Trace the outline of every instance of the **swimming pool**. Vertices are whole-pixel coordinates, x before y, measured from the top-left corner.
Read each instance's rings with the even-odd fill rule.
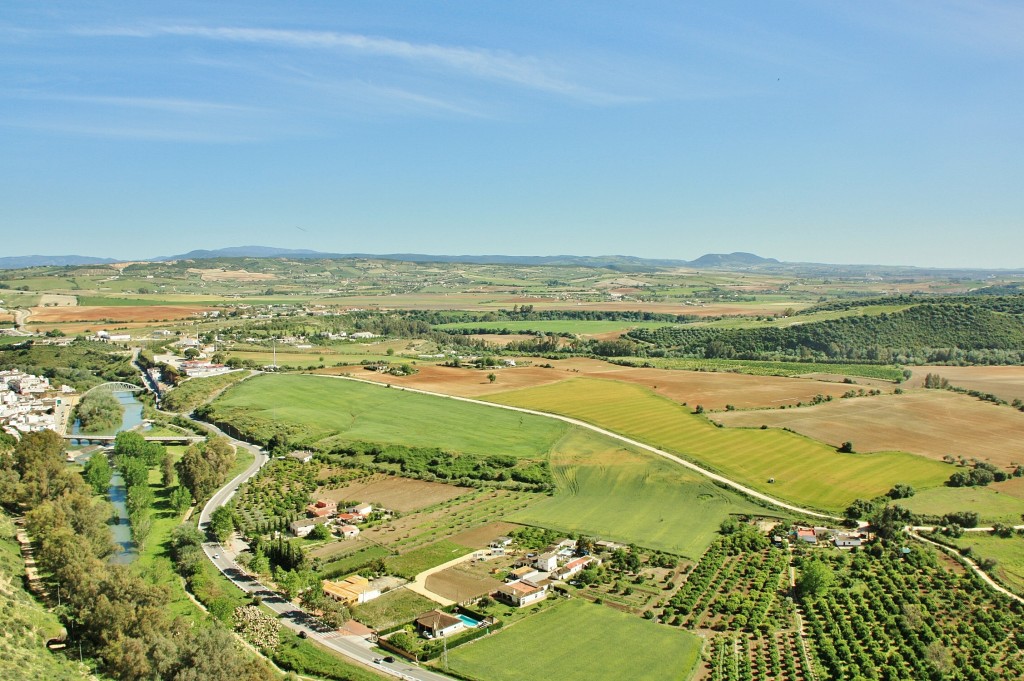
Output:
[[[480,625],[482,623],[475,619],[464,614],[461,613],[456,616],[469,628],[474,628]]]

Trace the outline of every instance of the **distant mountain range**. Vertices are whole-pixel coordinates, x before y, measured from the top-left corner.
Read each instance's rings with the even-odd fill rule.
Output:
[[[22,256],[0,257],[0,269],[17,269],[42,266],[75,266],[95,264],[109,264],[119,262],[115,259],[73,255],[56,255],[52,256],[34,255]]]
[[[480,255],[438,255],[407,253],[381,254],[357,253],[331,253],[305,249],[293,249],[259,246],[241,246],[211,250],[194,250],[187,253],[151,258],[150,262],[252,258],[319,259],[340,259],[353,258],[389,260],[422,263],[452,263],[518,265],[554,265],[605,268],[626,272],[640,272],[658,268],[691,268],[699,270],[752,270],[787,273],[792,276],[822,276],[845,275],[884,279],[901,276],[934,276],[976,278],[983,279],[996,274],[1000,276],[1024,276],[1024,269],[946,268],[793,262],[781,261],[744,252],[724,254],[706,254],[694,260],[654,259],[620,255],[594,256],[558,255],[548,256]],[[0,257],[0,270],[44,266],[68,266],[103,265],[124,261],[108,258],[69,255],[65,256],[34,256]]]
[[[778,260],[740,252],[728,254],[707,254],[693,261],[670,259],[651,259],[622,255],[593,256],[556,255],[552,256],[466,255],[436,255],[407,253],[385,254],[349,253],[329,253],[303,249],[291,249],[260,246],[243,246],[211,250],[194,250],[187,253],[151,258],[155,262],[253,257],[258,258],[330,259],[354,258],[381,259],[423,263],[431,262],[481,264],[533,265],[557,265],[599,267],[618,269],[641,269],[655,267],[739,268],[771,264],[780,264]],[[120,262],[116,259],[69,255],[65,256],[32,256],[0,257],[0,269],[16,269],[39,266],[77,266]]]

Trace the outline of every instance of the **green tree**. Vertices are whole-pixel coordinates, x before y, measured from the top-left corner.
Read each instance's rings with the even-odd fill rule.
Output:
[[[326,540],[331,538],[331,532],[329,528],[325,523],[314,527],[308,536],[313,540]]]
[[[497,378],[496,374],[492,372],[487,375],[488,381],[492,384],[496,382]]]
[[[221,506],[214,511],[211,517],[210,526],[211,530],[220,542],[225,542],[229,539],[235,528],[236,518],[234,511],[230,508],[226,506]]]
[[[802,598],[819,595],[825,592],[835,582],[835,576],[832,568],[825,563],[814,559],[804,564],[801,570],[801,574],[796,583],[797,594]]]
[[[192,503],[192,495],[184,486],[179,485],[171,492],[170,499],[170,503],[175,512],[180,515],[186,511]]]
[[[89,484],[98,495],[106,495],[108,491],[113,474],[113,470],[106,455],[101,452],[97,452],[86,462],[83,472],[83,476]]]

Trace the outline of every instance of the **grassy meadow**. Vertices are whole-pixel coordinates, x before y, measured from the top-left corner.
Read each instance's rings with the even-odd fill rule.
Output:
[[[903,482],[922,490],[940,485],[950,476],[948,465],[905,453],[841,454],[819,442],[781,430],[719,429],[701,416],[640,386],[596,379],[574,379],[566,382],[489,396],[489,401],[552,412],[575,417],[646,443],[693,459],[753,488],[798,504],[838,512],[856,498],[871,498],[885,493],[896,483]]]
[[[901,500],[900,504],[917,513],[940,516],[948,512],[966,510],[977,512],[981,523],[986,525],[998,522],[1010,524],[1020,524],[1024,510],[1024,501],[997,488],[1002,485],[995,485],[987,487],[962,487],[956,488],[943,486],[920,491],[912,498]],[[948,466],[951,475],[957,468]]]
[[[303,444],[310,445],[332,438],[331,442],[360,441],[440,448],[449,451],[486,455],[499,454],[542,459],[571,426],[549,419],[493,409],[479,405],[323,376],[297,375],[263,375],[242,382],[229,389],[212,403],[216,417],[230,422],[241,431],[249,434],[283,424],[292,429]]]
[[[458,558],[472,552],[472,549],[447,540],[442,540],[416,549],[396,557],[386,559],[386,564],[389,572],[411,579],[421,572]]]
[[[458,648],[448,653],[449,667],[465,678],[493,681],[518,681],[522,679],[558,679],[562,681],[591,681],[595,679],[629,679],[633,681],[688,680],[699,659],[701,643],[699,638],[686,632],[661,626],[605,607],[575,599],[563,602],[518,622],[496,634]],[[626,646],[629,641],[637,644]]]
[[[580,533],[698,558],[712,541],[722,520],[730,513],[764,513],[765,509],[714,484],[702,476],[651,454],[623,447],[609,439],[584,430],[574,430],[566,435],[566,441],[550,459],[557,486],[556,495],[541,497],[526,508],[509,516],[509,520],[572,533]]]

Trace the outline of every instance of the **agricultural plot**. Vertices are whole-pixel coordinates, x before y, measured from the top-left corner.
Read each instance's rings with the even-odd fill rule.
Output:
[[[958,547],[970,549],[970,555],[976,562],[995,561],[992,575],[1009,588],[1019,594],[1024,594],[1024,537],[1018,534],[1011,537],[999,537],[987,532],[967,532],[961,537],[953,541]]]
[[[338,488],[325,491],[318,496],[335,501],[348,500],[359,500],[384,508],[405,513],[436,504],[448,501],[473,491],[469,488],[380,474],[376,474],[349,482]]]
[[[148,306],[81,306],[59,307],[40,307],[32,308],[29,323],[35,326],[67,322],[105,322],[103,323],[170,321],[192,318],[213,308],[202,306],[146,305]]]
[[[416,549],[399,556],[387,559],[386,564],[389,572],[410,579],[414,577],[419,573],[470,553],[473,550],[446,540],[442,540]]]
[[[855,378],[859,377],[890,381],[897,381],[903,379],[903,369],[895,366],[877,365],[745,360],[720,359],[616,357],[613,361],[639,364],[648,364],[656,368],[679,370],[714,372],[733,372],[758,376],[796,377],[813,374]]]
[[[501,454],[519,457],[543,457],[570,426],[549,419],[495,410],[480,406],[397,390],[384,390],[356,382],[320,376],[266,375],[242,382],[226,392],[213,403],[213,417],[230,423],[241,432],[258,441],[264,441],[284,425],[301,444],[308,446],[326,441],[339,444],[356,441],[397,444],[420,447],[436,447],[448,451],[481,454]]]
[[[1024,462],[1024,454],[1018,445],[1024,438],[1024,414],[1009,407],[996,405],[970,397],[942,390],[920,390],[898,395],[887,395],[839,400],[800,409],[756,412],[734,412],[714,415],[714,420],[727,426],[755,428],[764,424],[774,428],[786,428],[837,447],[845,441],[852,441],[857,452],[905,451],[940,460],[945,456],[977,458],[1001,467]]]
[[[896,452],[861,455],[840,454],[824,444],[781,430],[721,429],[686,409],[641,387],[610,381],[579,379],[533,389],[500,394],[487,398],[493,401],[568,415],[693,459],[755,489],[802,505],[834,511],[840,511],[856,498],[871,498],[886,493],[894,484],[902,482],[922,490],[940,485],[950,476],[948,466],[922,457]]]
[[[551,334],[561,334],[565,333],[583,336],[591,336],[613,334],[617,332],[624,333],[632,328],[657,328],[674,325],[663,322],[639,322],[592,320],[537,320],[529,321],[471,322],[441,324],[434,327],[439,330],[484,330],[494,333],[510,332],[514,333],[533,332]]]
[[[419,373],[405,377],[370,374],[361,378],[459,396],[476,397],[517,389],[536,387],[579,377],[603,378],[641,385],[677,402],[692,405],[701,404],[707,409],[724,409],[730,404],[741,409],[784,406],[808,403],[818,395],[838,397],[852,387],[837,382],[767,375],[759,376],[738,373],[627,367],[587,358],[543,361],[544,366],[520,366],[497,370],[495,383],[488,382],[487,375],[491,371],[437,366],[419,366]],[[519,362],[538,364],[539,360],[519,358]]]
[[[618,446],[605,438],[578,431],[566,436],[578,441],[565,449],[577,453],[552,455],[551,464],[557,486],[556,495],[539,498],[523,510],[509,516],[510,520],[571,533],[581,533],[624,543],[632,543],[693,558],[699,556],[712,541],[722,520],[732,513],[765,513],[764,509],[682,467],[649,454]]]
[[[419,615],[437,607],[436,603],[416,593],[403,588],[399,588],[383,594],[378,598],[356,607],[352,611],[353,618],[366,625],[379,630],[410,621]]]
[[[939,678],[992,681],[1024,678],[1024,654],[1021,650],[1024,618],[1006,597],[991,592],[973,573],[960,573],[937,563],[933,551],[914,547],[905,557],[893,546],[877,557],[868,552],[832,556],[837,586],[805,600],[804,613],[823,681],[869,677],[887,681]]]
[[[1012,402],[1016,399],[1024,400],[1024,366],[928,366],[915,368],[913,375],[908,383],[910,387],[923,387],[925,378],[929,373],[936,374],[948,380],[951,385],[969,390],[976,390],[983,393],[995,395],[1007,402]]]
[[[985,487],[937,487],[919,492],[910,498],[899,500],[899,504],[918,514],[938,516],[954,511],[968,510],[978,513],[980,523],[984,525],[999,522],[1009,524],[1020,524],[1024,509],[1024,499],[1013,495],[1012,488],[1005,483],[998,483]],[[949,471],[963,470],[950,466]]]
[[[550,678],[568,681],[591,681],[595,679],[630,679],[636,681],[689,680],[699,655],[700,642],[697,637],[682,631],[664,628],[629,615],[578,600],[565,601],[507,627],[498,634],[486,637],[448,653],[449,664],[452,669],[467,678],[491,681],[516,681],[529,678]],[[633,642],[628,655],[622,654],[623,648],[618,642]]]
[[[431,592],[457,602],[462,602],[485,595],[497,589],[501,583],[487,573],[488,569],[495,567],[500,563],[489,561],[479,565],[464,563],[441,571],[427,577],[425,585]],[[511,559],[504,561],[506,567],[511,561]]]

